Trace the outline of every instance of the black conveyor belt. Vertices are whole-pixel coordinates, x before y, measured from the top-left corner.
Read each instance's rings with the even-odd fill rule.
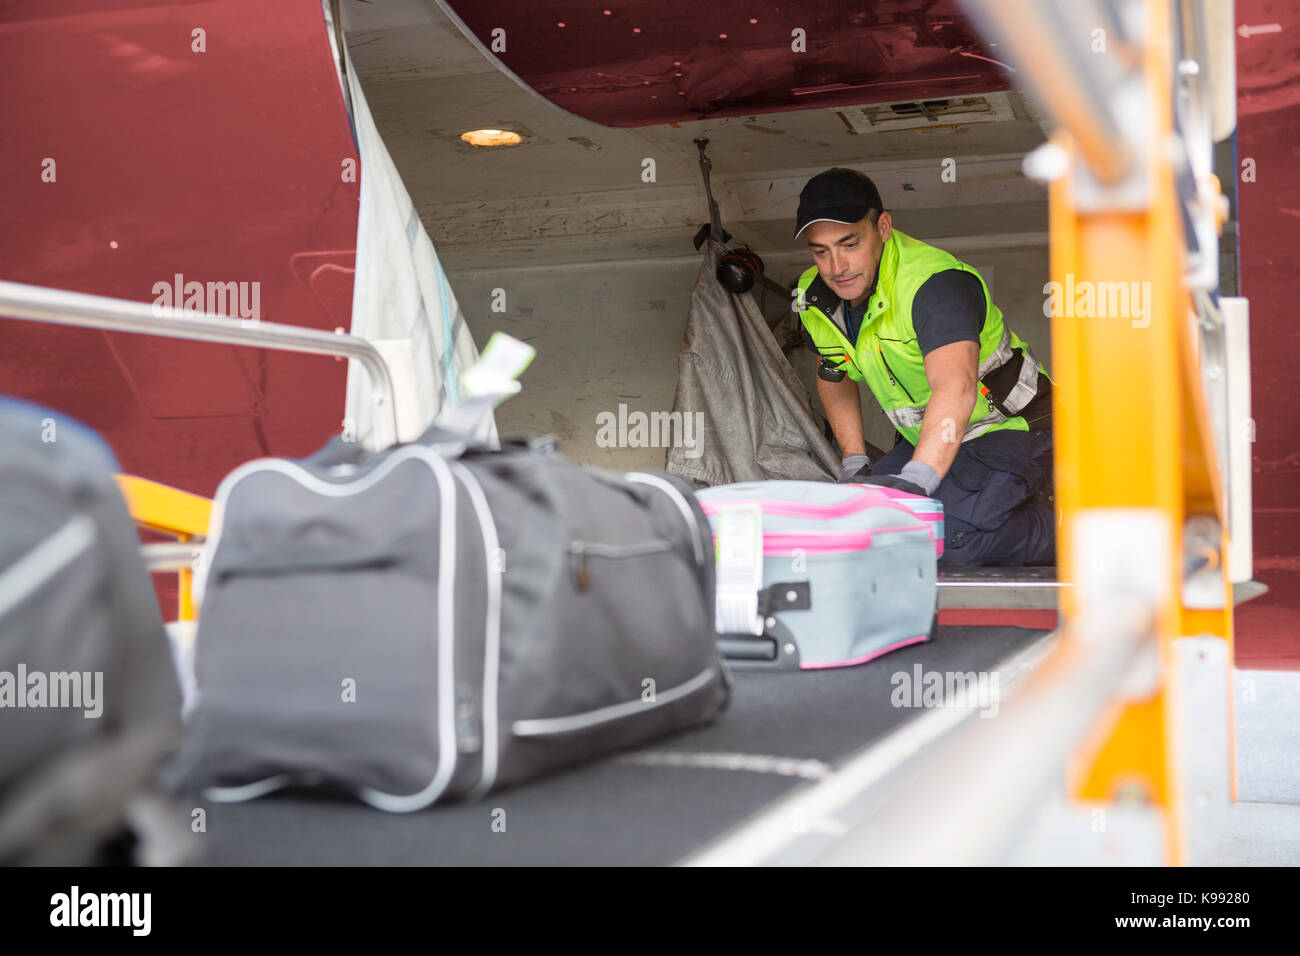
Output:
[[[687,857],[805,781],[796,776],[713,767],[651,766],[607,758],[466,804],[447,805],[399,816],[340,799],[283,793],[240,804],[194,803],[207,808],[205,863],[219,865],[419,865],[670,864]],[[923,711],[892,707],[890,677],[899,670],[990,671],[1047,633],[1016,627],[942,627],[928,643],[907,647],[864,665],[847,669],[783,674],[737,673],[732,707],[714,725],[651,745],[648,752],[754,754],[822,761],[834,766]],[[505,832],[495,832],[492,826],[496,809],[504,810]]]

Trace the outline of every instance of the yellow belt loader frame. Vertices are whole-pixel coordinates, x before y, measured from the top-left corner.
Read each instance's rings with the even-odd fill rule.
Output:
[[[1037,96],[1060,124],[1051,141],[1026,160],[1026,171],[1049,181],[1051,326],[1060,579],[1077,584],[1062,593],[1064,660],[1084,651],[1087,644],[1113,640],[1116,617],[1101,605],[1133,602],[1152,641],[1145,665],[1097,724],[1069,770],[1069,791],[1080,801],[1132,800],[1160,808],[1164,816],[1166,861],[1175,864],[1195,862],[1235,793],[1231,730],[1232,590],[1224,568],[1229,528],[1217,441],[1206,396],[1202,329],[1213,326],[1212,301],[1191,277],[1203,265],[1217,278],[1217,243],[1187,242],[1187,224],[1209,221],[1216,235],[1224,214],[1218,183],[1204,161],[1210,148],[1209,99],[1204,87],[1226,64],[1211,62],[1209,37],[1225,31],[1231,50],[1231,4],[1134,0],[1113,5],[992,0],[967,4],[983,27],[1010,45]]]

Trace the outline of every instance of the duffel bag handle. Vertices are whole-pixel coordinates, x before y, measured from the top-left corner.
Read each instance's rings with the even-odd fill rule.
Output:
[[[484,454],[511,451],[526,451],[544,455],[555,455],[558,451],[558,439],[553,435],[528,436],[523,434],[499,439],[499,447],[495,447],[475,437],[433,424],[414,442],[437,450],[446,457],[458,458],[467,453]]]

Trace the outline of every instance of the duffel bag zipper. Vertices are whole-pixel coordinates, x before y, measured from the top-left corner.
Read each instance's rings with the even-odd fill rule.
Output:
[[[222,582],[232,578],[254,576],[301,575],[316,573],[340,573],[391,569],[399,563],[401,557],[396,554],[363,554],[338,556],[317,552],[254,555],[241,563],[222,566],[214,577]]]
[[[697,563],[702,569],[705,565],[706,556],[703,544],[701,542],[696,516],[690,505],[680,491],[668,481],[658,476],[645,473],[631,472],[624,474],[627,480],[656,487],[663,491],[678,508],[684,519],[689,532]]]
[[[591,583],[590,569],[588,560],[589,556],[618,559],[673,551],[673,543],[659,539],[652,541],[628,545],[613,545],[577,540],[571,541],[569,548],[570,562],[575,583],[579,591],[589,590]]]

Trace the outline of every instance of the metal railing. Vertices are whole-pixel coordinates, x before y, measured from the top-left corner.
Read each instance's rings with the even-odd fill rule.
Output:
[[[963,6],[985,38],[997,37],[1009,49],[1024,73],[1018,78],[1061,126],[1071,131],[1088,166],[1102,183],[1115,183],[1135,170],[1136,155],[1111,104],[1118,78],[1127,70],[1136,69],[1138,58],[1118,16],[1105,0],[1078,0],[1071,4],[1033,0],[963,0]],[[1092,57],[1088,45],[1090,31],[1078,29],[1080,23],[1095,24],[1108,31],[1115,55],[1109,57]]]
[[[392,376],[383,355],[369,341],[353,335],[181,309],[78,292],[0,281],[0,316],[66,325],[294,352],[346,357],[360,362],[370,377],[372,401],[380,421],[387,421],[391,432],[387,441],[397,440],[396,399]]]
[[[1141,601],[1116,599],[1072,635],[1065,635],[1059,652],[1039,666],[1006,702],[997,720],[983,720],[972,712],[960,729],[926,754],[920,765],[879,809],[817,861],[823,865],[985,865],[1004,862],[1005,856],[1025,835],[1025,826],[1052,786],[1057,785],[1100,714],[1115,701],[1116,688],[1124,686],[1154,640],[1153,614]],[[955,783],[961,799],[952,798]]]
[[[197,552],[201,550],[202,539],[186,542],[174,542],[148,543],[140,546],[140,551],[147,569],[151,572],[161,572],[176,571],[194,568]]]

